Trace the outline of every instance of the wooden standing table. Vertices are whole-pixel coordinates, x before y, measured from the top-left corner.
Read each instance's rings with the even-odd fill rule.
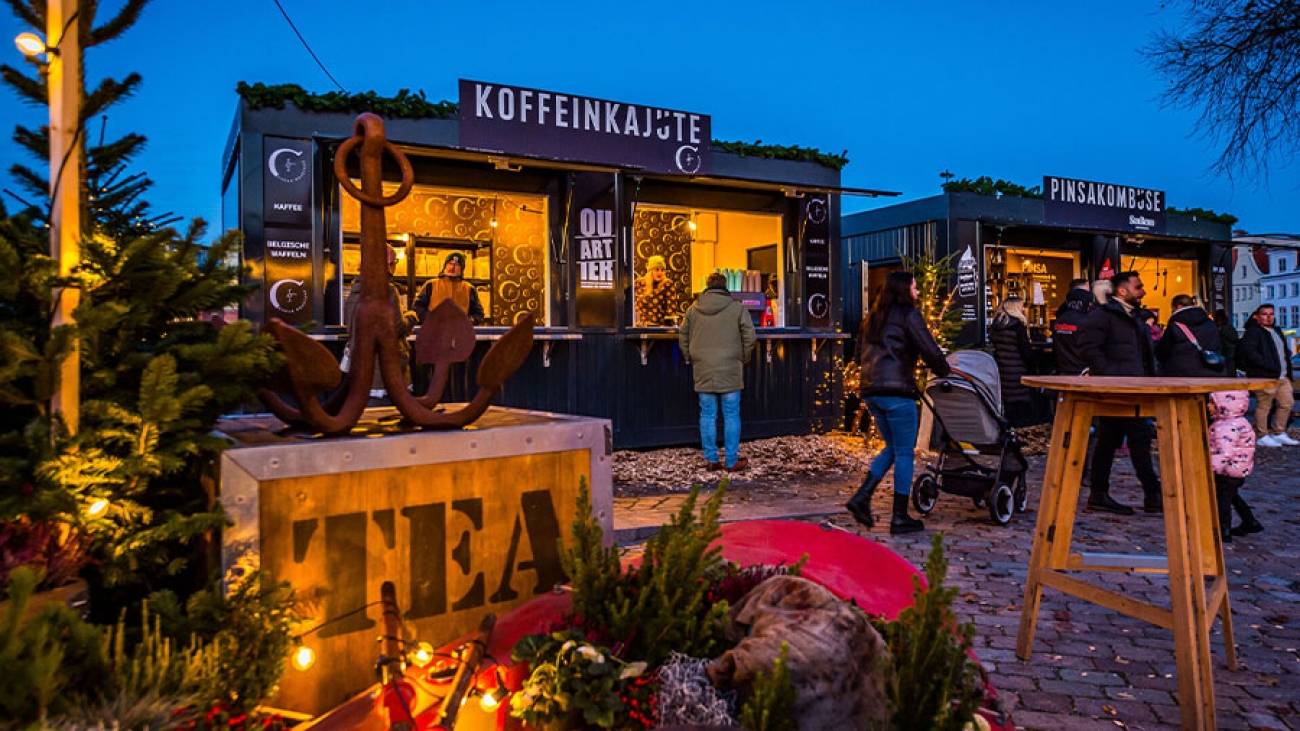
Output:
[[[1216,613],[1222,616],[1226,661],[1232,671],[1236,666],[1227,583],[1207,439],[1206,394],[1217,391],[1267,388],[1277,383],[1276,379],[1088,377],[1047,376],[1022,378],[1024,384],[1061,393],[1052,433],[1017,640],[1017,656],[1026,661],[1030,657],[1043,587],[1048,587],[1174,631],[1182,729],[1198,731],[1215,728],[1215,698],[1210,653],[1210,628]],[[1070,553],[1071,541],[1090,427],[1094,417],[1155,418],[1163,499],[1167,556]],[[1172,607],[1167,609],[1085,581],[1069,573],[1079,571],[1168,573]]]

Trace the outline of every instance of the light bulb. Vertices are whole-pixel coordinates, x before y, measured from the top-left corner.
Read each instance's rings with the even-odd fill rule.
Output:
[[[15,37],[15,44],[18,49],[24,56],[30,57],[47,52],[47,46],[36,33],[29,32],[24,32]]]
[[[500,700],[496,696],[496,691],[492,690],[484,693],[480,699],[479,703],[482,710],[486,712],[493,712],[500,704]]]
[[[697,223],[693,220],[692,220],[688,222],[688,228],[692,231],[696,231],[697,229]]]
[[[91,518],[96,518],[103,514],[107,509],[109,505],[109,500],[101,498],[94,501],[86,511],[87,516]]]
[[[422,642],[417,645],[416,649],[412,654],[412,659],[415,664],[420,667],[424,667],[430,663],[434,657],[433,650],[430,644],[426,642]]]
[[[491,227],[494,228],[498,227],[498,223],[497,219],[493,218],[490,222]]]
[[[315,652],[310,647],[304,646],[299,646],[295,652],[293,658],[293,664],[295,668],[301,671],[306,671],[314,665],[316,658]]]

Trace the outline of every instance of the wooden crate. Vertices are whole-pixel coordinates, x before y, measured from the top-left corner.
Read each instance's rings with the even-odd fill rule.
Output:
[[[580,480],[586,478],[592,492],[591,509],[612,538],[611,442],[609,421],[492,407],[470,430],[443,432],[404,432],[379,419],[393,412],[372,410],[354,436],[328,439],[277,435],[280,423],[269,417],[224,420],[218,429],[236,442],[223,455],[220,468],[221,503],[234,523],[223,535],[222,562],[229,578],[259,565],[274,579],[285,580],[313,602],[314,618],[305,629],[325,625],[303,639],[317,654],[316,665],[305,671],[289,668],[272,705],[313,715],[332,707],[374,682],[380,624],[379,589],[383,581],[394,581],[410,640],[439,646],[474,629],[486,612],[504,613],[563,581],[557,542],[571,532]]]

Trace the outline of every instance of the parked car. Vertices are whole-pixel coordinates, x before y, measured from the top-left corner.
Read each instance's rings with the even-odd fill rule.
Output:
[[[1291,363],[1293,375],[1293,390],[1298,394],[1300,394],[1300,353],[1296,353],[1291,356]]]

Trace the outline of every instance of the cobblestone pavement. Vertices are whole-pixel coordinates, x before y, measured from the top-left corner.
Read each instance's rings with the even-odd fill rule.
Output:
[[[1008,527],[997,527],[969,499],[943,494],[920,535],[890,537],[886,521],[866,533],[840,507],[856,486],[842,479],[787,486],[781,496],[751,501],[742,481],[731,488],[724,507],[724,520],[781,517],[824,521],[871,536],[920,566],[924,561],[932,530],[944,531],[950,564],[949,581],[961,590],[955,611],[978,627],[976,650],[1021,728],[1066,731],[1093,729],[1177,729],[1180,723],[1172,632],[1045,588],[1032,659],[1021,662],[1014,652],[1044,460],[1031,457],[1029,514],[1016,516]],[[1225,545],[1239,666],[1234,673],[1225,668],[1220,623],[1215,623],[1212,643],[1219,729],[1300,729],[1300,515],[1295,508],[1300,490],[1300,447],[1259,451],[1256,470],[1243,491],[1266,530]],[[1076,523],[1073,548],[1087,552],[1164,554],[1163,522],[1140,511],[1131,517],[1081,512]],[[623,542],[644,537],[647,526],[664,523],[681,497],[616,499],[615,524]],[[1168,607],[1168,581],[1161,575],[1089,574],[1094,582]],[[1141,492],[1128,461],[1118,458],[1111,493],[1123,503],[1141,505]],[[876,496],[874,510],[878,517],[887,515],[890,492],[888,480]]]

